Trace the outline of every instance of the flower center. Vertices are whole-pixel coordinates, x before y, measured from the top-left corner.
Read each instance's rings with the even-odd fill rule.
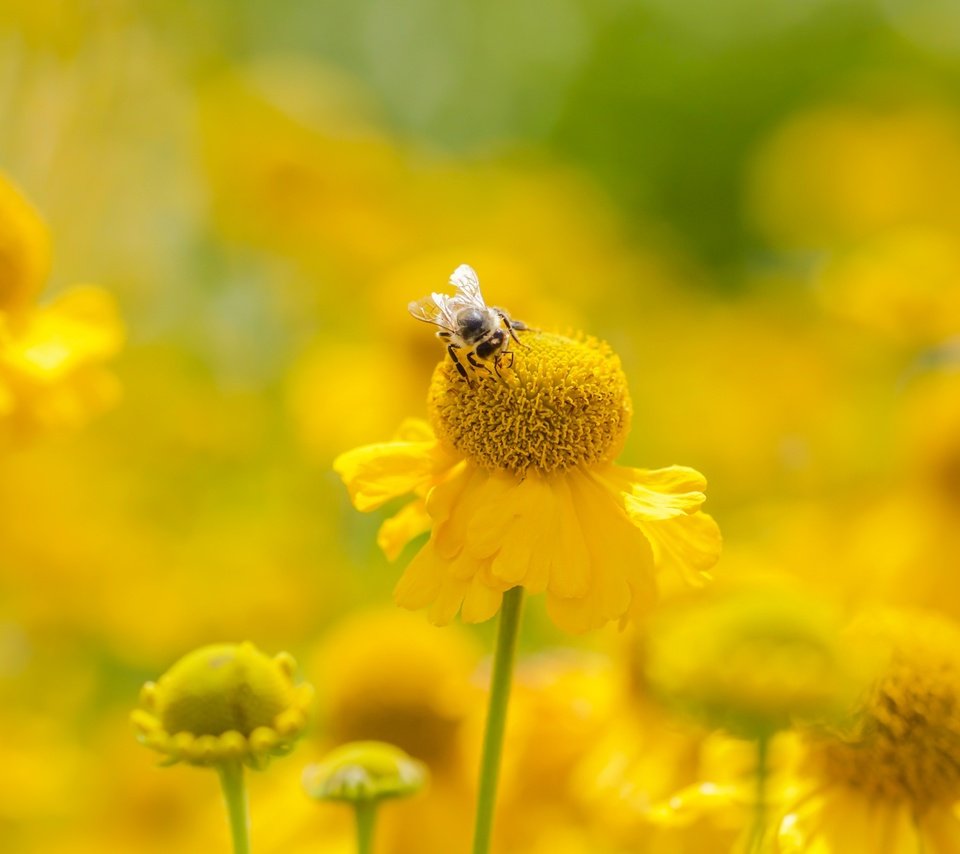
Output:
[[[451,359],[445,360],[436,368],[427,398],[430,415],[437,436],[483,468],[510,472],[523,477],[530,468],[543,475],[609,460],[619,452],[628,431],[632,409],[626,380],[618,358],[607,345],[592,339],[577,340],[553,334],[521,332],[522,344],[512,343],[513,364],[507,368],[511,357],[502,358],[499,378],[490,362],[490,374],[478,371],[472,385],[459,374]]]
[[[896,625],[892,638],[895,650],[889,666],[869,694],[852,737],[824,739],[815,744],[811,758],[821,778],[857,789],[870,797],[910,802],[917,811],[960,798],[960,632],[954,626],[925,615],[924,619]]]

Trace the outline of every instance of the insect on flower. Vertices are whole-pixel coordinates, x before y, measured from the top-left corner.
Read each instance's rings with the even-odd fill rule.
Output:
[[[409,303],[408,309],[414,318],[440,327],[436,335],[447,343],[447,350],[461,376],[472,386],[472,379],[482,371],[502,377],[501,368],[511,368],[514,354],[509,348],[511,340],[521,344],[515,332],[529,329],[524,323],[512,319],[502,308],[486,306],[482,296],[476,272],[469,265],[459,265],[448,281],[458,289],[454,296],[435,293]]]

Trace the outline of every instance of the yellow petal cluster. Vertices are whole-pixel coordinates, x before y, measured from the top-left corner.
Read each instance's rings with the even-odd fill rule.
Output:
[[[49,302],[38,306],[35,301],[45,282],[50,262],[49,236],[41,219],[14,187],[0,173],[0,431],[17,432],[74,426],[112,403],[118,396],[117,380],[102,366],[120,350],[124,332],[112,296],[92,285],[75,286]]]
[[[387,554],[394,557],[410,539],[429,529],[430,537],[411,562],[394,591],[397,603],[412,609],[426,608],[433,623],[447,625],[458,613],[465,622],[486,621],[499,610],[503,593],[515,586],[546,595],[549,615],[565,631],[582,632],[645,613],[656,598],[656,573],[666,568],[697,584],[719,557],[720,533],[715,521],[702,511],[706,481],[697,471],[679,466],[656,470],[622,468],[612,463],[626,436],[632,407],[619,361],[608,346],[595,341],[526,332],[504,377],[488,376],[468,384],[447,359],[436,368],[428,399],[432,425],[407,426],[402,440],[358,448],[340,455],[334,462],[358,510],[370,511],[403,494],[413,493],[417,500],[385,523],[379,539]]]
[[[960,850],[960,817],[955,808],[960,799],[960,626],[931,612],[885,611],[864,616],[851,628],[850,637],[886,645],[888,660],[863,696],[851,725],[810,734],[802,773],[805,784],[780,824],[779,851],[800,854],[838,850],[864,854],[881,851],[916,851],[944,854]]]
[[[442,632],[408,612],[391,607],[355,613],[332,629],[315,656],[313,672],[324,675],[319,700],[325,733],[334,743],[371,739],[390,742],[427,762],[434,770],[454,763],[457,757],[457,741],[461,726],[476,704],[470,678],[480,655],[466,631],[454,626]]]

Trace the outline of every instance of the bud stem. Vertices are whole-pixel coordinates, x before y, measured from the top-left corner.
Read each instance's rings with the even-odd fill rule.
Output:
[[[377,802],[368,800],[361,800],[354,803],[357,834],[357,854],[373,854],[373,842],[377,808]]]
[[[234,854],[250,854],[249,824],[250,824],[246,790],[244,782],[243,767],[239,761],[234,760],[221,762],[218,767],[222,790],[227,809],[233,842]]]
[[[496,793],[518,633],[524,588],[517,586],[504,593],[500,616],[491,680],[486,727],[482,752],[473,849],[473,854],[489,854],[490,848]]]

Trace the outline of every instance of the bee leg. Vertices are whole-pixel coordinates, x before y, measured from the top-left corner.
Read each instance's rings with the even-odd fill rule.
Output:
[[[471,366],[476,370],[482,370],[492,375],[492,373],[487,365],[477,361],[474,353],[471,351],[467,353],[467,360]]]
[[[513,340],[522,346],[524,345],[516,335],[514,331],[528,331],[529,329],[523,321],[513,320],[504,309],[494,307],[494,310],[504,323],[508,332]]]
[[[514,363],[514,352],[509,350],[505,350],[498,354],[494,361],[494,365],[497,377],[503,379],[502,369],[505,368],[508,370],[512,368]],[[506,362],[506,357],[509,357],[509,362]]]
[[[452,343],[448,345],[447,350],[458,371],[463,378],[472,386],[472,384],[466,370],[456,354],[457,347]]]

